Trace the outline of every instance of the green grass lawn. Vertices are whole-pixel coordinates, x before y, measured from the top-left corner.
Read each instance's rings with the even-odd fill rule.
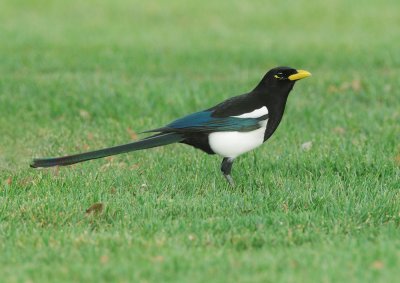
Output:
[[[160,3],[144,1],[15,1],[0,1],[0,282],[396,282],[400,276],[400,60],[399,5],[397,0],[381,1],[205,1],[193,2],[174,0]],[[311,71],[314,77],[298,82],[290,96],[283,121],[275,134],[265,145],[239,158],[232,169],[237,188],[230,188],[219,172],[220,159],[183,145],[173,145],[55,169],[35,170],[28,168],[31,158],[67,154],[129,142],[141,131],[161,126],[180,116],[209,107],[227,98],[251,90],[267,70],[278,65],[286,65]],[[104,204],[103,212],[85,213],[95,202]],[[300,146],[306,142],[313,142],[308,152]]]

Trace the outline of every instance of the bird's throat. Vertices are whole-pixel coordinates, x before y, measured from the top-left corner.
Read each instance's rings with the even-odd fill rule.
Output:
[[[288,96],[289,95],[283,95],[285,96],[278,97],[274,97],[274,99],[272,99],[266,100],[266,105],[268,109],[269,113],[269,117],[267,127],[265,131],[264,137],[264,141],[266,141],[275,131],[279,125],[282,119],[285,109]]]

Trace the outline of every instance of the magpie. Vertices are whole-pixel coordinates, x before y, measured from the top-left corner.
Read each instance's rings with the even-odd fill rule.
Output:
[[[162,127],[146,131],[143,133],[153,133],[152,135],[135,142],[94,151],[61,157],[51,158],[34,159],[30,166],[34,168],[69,165],[85,161],[128,152],[145,149],[176,143],[183,143],[199,149],[209,154],[217,154],[223,157],[221,168],[222,173],[231,186],[235,186],[231,173],[233,162],[240,155],[258,147],[271,137],[280,123],[284,112],[287,99],[289,94],[297,80],[311,76],[310,72],[303,70],[298,70],[288,67],[277,67],[268,71],[255,88],[249,92],[226,100],[208,109],[185,116]]]

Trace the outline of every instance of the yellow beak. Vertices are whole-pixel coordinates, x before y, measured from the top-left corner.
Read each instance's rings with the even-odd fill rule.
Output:
[[[289,76],[288,79],[292,81],[298,80],[311,76],[311,73],[307,71],[303,70],[297,70],[297,73]]]

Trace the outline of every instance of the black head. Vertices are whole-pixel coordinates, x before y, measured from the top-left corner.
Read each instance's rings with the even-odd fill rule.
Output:
[[[275,93],[288,94],[293,87],[296,81],[310,76],[312,74],[304,70],[297,70],[293,68],[287,67],[277,67],[268,71],[263,78],[259,84],[256,88],[256,90],[265,91],[268,93],[272,92]]]
[[[288,67],[276,67],[267,72],[261,81],[251,93],[262,103],[267,107],[269,116],[268,125],[264,135],[264,141],[268,139],[274,132],[278,126],[282,118],[285,108],[288,96],[296,81],[312,75],[308,71],[298,70]]]

